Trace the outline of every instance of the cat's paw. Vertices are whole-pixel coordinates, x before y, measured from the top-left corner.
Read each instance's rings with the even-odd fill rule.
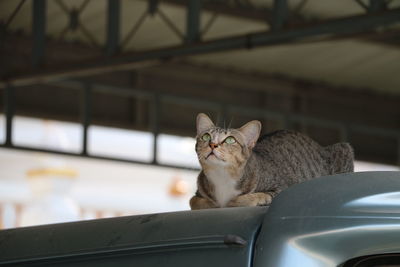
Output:
[[[229,207],[238,207],[257,206],[262,206],[269,205],[272,201],[272,197],[271,195],[267,193],[263,193],[259,192],[260,193],[253,193],[241,195],[231,200],[227,205]]]
[[[205,209],[214,208],[218,208],[218,207],[214,202],[209,200],[205,198],[194,196],[190,199],[190,206],[192,210]]]

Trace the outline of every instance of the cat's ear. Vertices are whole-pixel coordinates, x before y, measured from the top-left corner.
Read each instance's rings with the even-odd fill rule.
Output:
[[[254,120],[245,124],[245,125],[238,129],[243,135],[244,135],[246,144],[250,149],[254,147],[259,137],[261,130],[261,122],[256,120]]]
[[[215,126],[214,125],[210,118],[205,114],[203,113],[199,113],[197,116],[196,122],[197,132],[198,135],[211,128]]]

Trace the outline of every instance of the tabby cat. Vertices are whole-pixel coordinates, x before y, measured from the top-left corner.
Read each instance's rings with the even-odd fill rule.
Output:
[[[268,205],[277,194],[291,185],[321,176],[354,171],[353,161],[354,156],[352,147],[347,143],[338,143],[324,148],[310,138],[300,133],[287,130],[281,130],[259,137],[262,124],[258,121],[251,121],[237,129],[226,129],[215,126],[207,115],[200,113],[197,117],[197,136],[196,151],[202,168],[197,181],[198,189],[195,195],[190,200],[191,209],[200,209],[224,207],[251,206]]]

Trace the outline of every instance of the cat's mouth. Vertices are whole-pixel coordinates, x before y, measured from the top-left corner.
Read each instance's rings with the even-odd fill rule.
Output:
[[[224,160],[222,159],[215,153],[213,152],[215,151],[211,151],[207,156],[206,159],[207,159],[211,158],[209,159],[215,158],[219,160]]]
[[[207,159],[211,156],[212,156],[216,157],[215,153],[212,151],[207,155],[206,159]]]

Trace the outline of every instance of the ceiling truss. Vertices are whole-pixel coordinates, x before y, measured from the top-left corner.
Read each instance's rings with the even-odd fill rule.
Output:
[[[29,72],[24,69],[23,74],[15,70],[9,70],[1,77],[0,86],[20,86],[62,79],[89,72],[103,73],[128,66],[140,62],[159,60],[163,61],[186,56],[239,49],[251,49],[255,47],[311,41],[316,41],[343,38],[353,38],[358,35],[362,38],[369,38],[374,41],[393,44],[393,40],[399,35],[397,30],[381,31],[385,27],[393,25],[400,21],[400,8],[390,8],[390,1],[355,1],[367,11],[361,15],[327,20],[307,19],[301,15],[301,10],[310,1],[302,1],[294,10],[289,10],[287,0],[275,0],[272,9],[256,8],[247,1],[234,1],[236,5],[229,5],[229,2],[190,0],[192,1],[168,0],[161,1],[171,4],[180,5],[187,9],[186,29],[185,33],[180,32],[173,22],[161,9],[157,0],[148,0],[148,10],[139,19],[127,36],[120,36],[120,20],[121,0],[108,0],[108,5],[105,11],[107,19],[107,34],[105,43],[103,47],[104,57],[91,61],[79,62],[67,68],[63,64],[56,66],[50,62],[46,61],[46,23],[46,0],[33,0],[32,10],[33,18],[32,30],[33,34],[32,53],[32,65]],[[146,16],[153,16],[157,14],[182,40],[182,44],[177,46],[148,51],[137,51],[133,52],[123,50],[126,45],[134,36]],[[224,37],[214,40],[203,40],[203,34],[210,28],[217,15],[228,15],[257,20],[262,20],[270,25],[270,31],[247,34],[229,38]],[[81,30],[95,47],[100,47],[99,43],[79,19],[80,14],[90,5],[90,0],[86,0],[77,8],[67,8],[62,0],[57,0],[58,5],[69,17],[69,22],[58,38],[62,38],[69,31]],[[25,1],[21,0],[17,5],[15,9],[10,11],[11,15],[2,26],[1,42],[6,42],[7,29]],[[203,10],[215,13],[204,28],[200,29],[200,15]]]

